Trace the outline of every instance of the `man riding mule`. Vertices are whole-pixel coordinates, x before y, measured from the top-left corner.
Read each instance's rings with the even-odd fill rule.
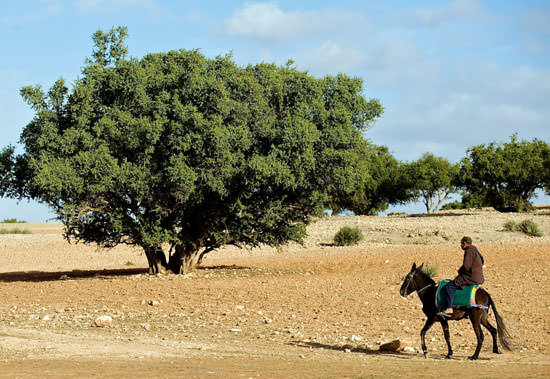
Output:
[[[474,285],[481,285],[484,281],[483,271],[484,259],[483,257],[476,247],[472,245],[472,240],[470,237],[464,236],[460,243],[462,250],[464,250],[463,263],[458,272],[458,276],[453,280],[448,282],[442,289],[445,299],[446,307],[445,311],[439,312],[437,314],[438,316],[449,317],[453,314],[453,306],[455,293],[457,289],[464,289],[464,287]]]
[[[437,290],[441,284],[437,284],[429,275],[422,271],[423,263],[418,268],[414,262],[410,272],[406,276],[400,289],[401,296],[405,297],[416,291],[423,304],[423,311],[427,317],[426,322],[420,333],[421,337],[422,349],[425,357],[428,357],[428,352],[426,347],[425,338],[426,333],[436,321],[441,323],[448,350],[447,359],[451,358],[453,354],[450,340],[448,320],[460,320],[464,318],[469,318],[471,322],[477,338],[477,346],[475,352],[470,358],[474,360],[478,358],[484,338],[481,326],[482,324],[491,334],[493,342],[493,353],[500,354],[497,338],[504,349],[511,350],[509,341],[510,337],[503,320],[499,314],[493,301],[489,293],[482,287],[477,288],[472,294],[472,300],[473,304],[463,306],[456,308],[449,316],[438,314],[438,306],[436,302]],[[488,308],[492,306],[497,325],[496,330],[488,320]]]

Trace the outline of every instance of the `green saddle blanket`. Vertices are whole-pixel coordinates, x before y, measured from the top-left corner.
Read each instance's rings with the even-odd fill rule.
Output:
[[[453,306],[466,306],[470,307],[475,304],[475,294],[480,285],[470,285],[465,287],[462,289],[457,289],[454,297]],[[436,294],[436,306],[440,308],[445,305],[445,293],[441,290],[452,280],[446,279],[442,280],[438,287]]]

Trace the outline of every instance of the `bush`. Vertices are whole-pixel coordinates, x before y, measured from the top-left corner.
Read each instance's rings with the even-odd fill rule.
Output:
[[[523,220],[518,226],[518,230],[528,235],[536,237],[541,237],[543,234],[540,230],[537,224],[530,220]]]
[[[439,266],[439,264],[432,266],[428,263],[430,262],[426,262],[422,269],[423,272],[429,276],[433,278],[437,273]]]
[[[334,237],[334,244],[337,246],[346,246],[355,245],[363,239],[363,235],[361,231],[356,227],[352,228],[347,226],[341,228]]]
[[[507,221],[503,226],[506,231],[517,231],[518,229],[518,225],[513,221]]]
[[[0,234],[31,234],[31,232],[25,229],[18,229],[20,228],[10,229],[0,228]]]
[[[465,207],[463,203],[459,201],[455,201],[448,203],[444,204],[441,208],[441,210],[449,210],[464,209]]]
[[[389,216],[406,216],[406,213],[404,212],[390,212],[386,215]]]
[[[24,221],[18,220],[14,218],[9,218],[11,219],[5,219],[0,223],[26,223],[26,221]]]

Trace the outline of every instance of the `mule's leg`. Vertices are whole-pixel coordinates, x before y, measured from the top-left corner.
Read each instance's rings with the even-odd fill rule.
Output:
[[[487,313],[483,311],[483,315],[481,319],[481,324],[491,333],[493,344],[493,353],[497,354],[501,354],[501,352],[499,349],[497,341],[497,329],[494,327],[492,325],[488,320]]]
[[[428,317],[425,324],[420,333],[421,337],[422,350],[425,358],[428,358],[428,352],[426,346],[425,340],[425,336],[426,332],[430,329],[434,322],[434,317]]]
[[[448,350],[448,355],[447,353],[446,359],[450,359],[452,357],[453,353],[452,347],[450,342],[450,338],[448,321],[444,319],[445,320],[440,321],[441,323],[444,335]]]
[[[470,312],[470,319],[475,333],[477,338],[477,346],[475,351],[473,355],[468,358],[475,361],[478,357],[483,343],[484,337],[483,333],[481,329],[481,316],[482,312],[477,310],[473,310],[475,311]]]

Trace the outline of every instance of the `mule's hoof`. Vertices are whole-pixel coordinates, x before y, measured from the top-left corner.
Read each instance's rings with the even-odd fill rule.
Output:
[[[445,358],[445,359],[450,360],[452,357],[452,355],[447,355]]]
[[[424,357],[425,359],[429,358],[429,353],[428,352],[424,352]]]
[[[497,350],[492,352],[495,354],[501,354],[503,353],[499,350]]]
[[[467,359],[471,360],[476,360],[479,358],[476,356],[472,356]]]

